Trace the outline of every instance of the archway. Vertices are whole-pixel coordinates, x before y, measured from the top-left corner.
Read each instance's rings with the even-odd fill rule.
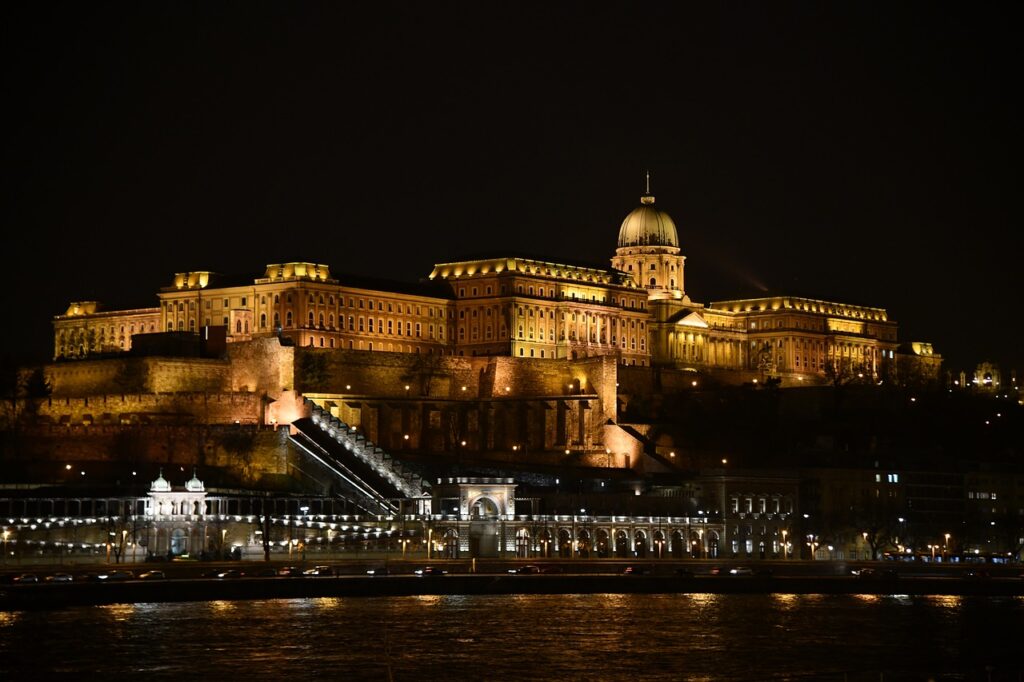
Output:
[[[490,519],[496,519],[499,515],[499,509],[496,502],[490,498],[486,497],[479,497],[473,504],[470,511],[471,518],[475,520]]]
[[[560,558],[572,558],[572,540],[570,532],[565,529],[559,530],[558,539],[558,554]]]
[[[719,537],[717,532],[711,531],[708,535],[708,543],[707,556],[710,558],[719,558]]]
[[[548,530],[543,530],[538,537],[538,544],[539,556],[543,558],[550,558],[552,551],[552,541],[551,532]]]
[[[178,528],[172,531],[170,538],[170,553],[175,556],[179,556],[188,552],[188,538],[184,529]]]
[[[691,557],[697,559],[701,557],[703,551],[701,534],[693,530],[689,535],[689,542],[691,554]]]
[[[597,530],[596,539],[596,550],[598,558],[608,558],[610,555],[609,540],[608,532],[603,529]]]
[[[591,551],[591,540],[590,533],[586,530],[579,530],[577,537],[577,556],[580,558],[589,558]]]
[[[641,530],[635,532],[634,541],[634,554],[639,558],[646,558],[648,551],[648,547],[647,536],[645,532]]]
[[[459,555],[459,539],[458,532],[454,529],[448,529],[443,536],[443,558],[457,559]]]
[[[664,534],[660,530],[653,533],[653,539],[654,545],[653,545],[655,557],[659,559],[664,558],[665,552],[666,551]]]
[[[528,530],[523,528],[516,531],[515,546],[516,558],[528,558],[530,554],[530,534]]]
[[[616,533],[615,542],[615,546],[616,556],[620,558],[626,558],[630,556],[629,541],[628,537],[625,531],[621,530]]]
[[[687,549],[683,541],[682,535],[680,531],[674,531],[670,538],[670,551],[673,558],[683,558],[687,553]]]

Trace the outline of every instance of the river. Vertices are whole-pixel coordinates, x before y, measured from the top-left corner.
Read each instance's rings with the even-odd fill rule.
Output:
[[[837,595],[592,594],[588,595],[450,596],[297,599],[134,604],[24,612],[0,612],[0,671],[5,679],[42,679],[54,673],[102,674],[112,679],[214,678],[219,677],[372,680],[525,680],[1020,680],[1024,674],[1024,598],[932,597]]]

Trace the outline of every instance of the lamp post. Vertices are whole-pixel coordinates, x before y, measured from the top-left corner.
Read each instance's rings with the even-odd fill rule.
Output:
[[[929,544],[928,547],[930,549],[931,553],[931,559],[933,563],[935,560],[935,553],[936,545]]]
[[[7,553],[8,540],[10,533],[9,529],[4,529],[2,534],[3,540],[3,564],[7,563]]]
[[[223,561],[226,557],[225,548],[226,536],[227,530],[222,528],[221,533],[221,539],[220,548],[221,558]]]
[[[783,550],[783,559],[785,560],[788,558],[787,553],[787,536],[788,532],[785,528],[781,531],[783,540],[782,546]]]
[[[946,555],[949,551],[949,542],[951,535],[950,533],[944,533],[945,542],[943,550],[944,560]]]

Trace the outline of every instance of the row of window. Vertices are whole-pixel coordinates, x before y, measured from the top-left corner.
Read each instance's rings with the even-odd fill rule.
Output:
[[[348,308],[386,311],[392,313],[423,316],[423,306],[419,304],[387,302],[368,299],[348,297]],[[178,300],[176,303],[172,301],[163,303],[164,310],[168,313],[188,311],[195,312],[196,301],[192,300],[187,302]],[[322,293],[318,296],[311,293],[308,298],[308,304],[319,305],[335,306],[335,295],[325,297]],[[445,309],[426,306],[427,317],[446,318]],[[248,297],[241,297],[236,307],[246,308],[248,304]],[[281,305],[281,294],[274,294],[272,299],[274,305]],[[285,293],[285,303],[290,305],[293,301],[292,293]],[[269,298],[264,294],[260,299],[260,305],[266,306]],[[204,307],[208,310],[212,309],[213,300],[207,299]],[[345,307],[345,298],[338,296],[337,301],[339,306]],[[226,309],[231,307],[229,298],[225,298],[222,305]]]

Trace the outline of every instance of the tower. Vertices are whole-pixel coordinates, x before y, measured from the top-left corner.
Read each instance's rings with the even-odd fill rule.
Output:
[[[684,265],[685,257],[680,255],[679,241],[675,224],[669,215],[655,207],[655,198],[650,191],[650,174],[647,172],[645,193],[641,197],[641,204],[626,216],[620,227],[616,254],[611,260],[612,267],[631,275],[636,283],[648,290],[648,299],[652,301],[670,299],[685,300],[684,277]]]

